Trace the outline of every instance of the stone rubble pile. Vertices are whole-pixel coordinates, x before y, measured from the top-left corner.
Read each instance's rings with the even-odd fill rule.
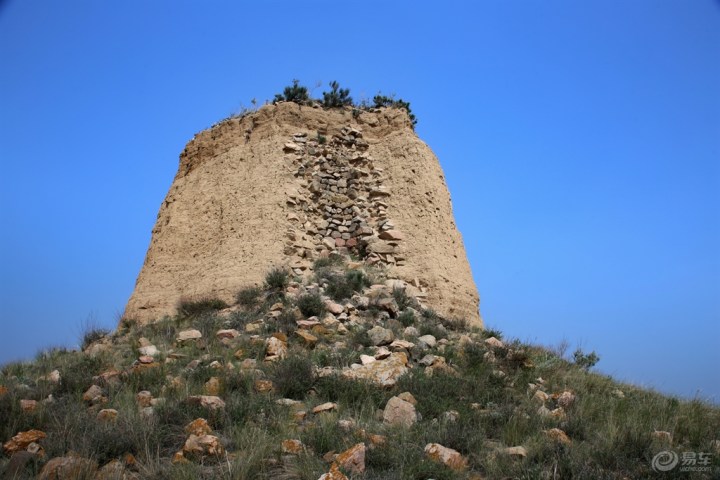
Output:
[[[329,253],[350,254],[363,259],[369,264],[390,265],[404,265],[406,260],[401,243],[405,235],[396,229],[387,212],[388,205],[387,200],[392,194],[384,184],[384,170],[374,165],[372,156],[367,153],[369,145],[363,138],[362,132],[356,128],[346,126],[327,140],[327,130],[318,131],[316,139],[309,138],[307,132],[296,133],[284,146],[284,151],[298,168],[294,173],[297,180],[296,186],[286,191],[289,225],[284,253],[292,257],[291,267],[296,274],[302,274],[311,264],[314,259]]]

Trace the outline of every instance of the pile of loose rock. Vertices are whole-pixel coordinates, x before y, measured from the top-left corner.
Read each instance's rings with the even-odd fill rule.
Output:
[[[372,156],[366,153],[369,145],[363,138],[361,130],[347,126],[329,139],[324,138],[328,131],[319,131],[316,139],[308,138],[307,133],[297,133],[284,146],[284,150],[297,167],[296,173],[297,185],[286,192],[289,212],[287,217],[291,224],[288,229],[285,254],[295,257],[291,265],[297,275],[309,267],[313,259],[325,253],[353,254],[371,264],[403,265],[405,261],[400,244],[404,237],[387,216],[388,198],[392,195],[383,182],[383,169],[374,165]]]

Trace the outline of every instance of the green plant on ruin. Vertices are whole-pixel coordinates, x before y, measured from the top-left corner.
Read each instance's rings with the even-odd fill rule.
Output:
[[[286,288],[289,283],[289,275],[288,271],[282,268],[273,268],[266,274],[265,281],[265,288],[271,292],[276,293],[280,293]]]
[[[253,286],[241,289],[238,293],[236,297],[237,303],[246,309],[251,309],[255,307],[260,303],[262,292],[260,288]]]
[[[579,347],[573,354],[573,360],[575,364],[586,371],[595,366],[600,359],[600,357],[593,351],[589,353],[584,353]]]
[[[297,300],[297,305],[301,312],[306,317],[310,317],[315,316],[319,318],[322,318],[326,310],[325,305],[318,293],[309,293],[300,296]]]
[[[273,101],[275,103],[283,101],[292,102],[302,105],[308,105],[311,101],[307,87],[300,85],[297,79],[292,79],[292,85],[285,87],[282,94],[276,94]]]
[[[386,107],[399,108],[403,109],[407,112],[408,116],[411,121],[413,129],[417,123],[417,118],[412,112],[410,107],[410,103],[398,98],[399,99],[395,99],[394,95],[388,96],[377,94],[373,99],[374,104],[375,108]]]
[[[353,101],[349,94],[350,94],[350,90],[340,88],[338,81],[333,81],[328,84],[332,89],[328,92],[323,92],[323,106],[326,108],[338,108],[352,105]]]
[[[194,299],[181,299],[178,304],[177,310],[180,315],[184,317],[191,317],[223,309],[228,307],[227,303],[220,299],[212,297],[204,297],[206,298]]]

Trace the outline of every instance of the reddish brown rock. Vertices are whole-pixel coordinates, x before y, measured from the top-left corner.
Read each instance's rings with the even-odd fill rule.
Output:
[[[207,395],[215,396],[219,395],[221,389],[221,385],[219,377],[211,377],[204,385],[204,390]]]
[[[396,396],[389,399],[383,413],[383,422],[390,425],[409,427],[417,422],[417,413],[414,405],[407,401]]]
[[[359,443],[341,453],[335,458],[335,462],[341,469],[343,471],[354,474],[362,474],[365,470],[365,458],[366,448],[364,443]]]
[[[312,412],[315,414],[326,412],[337,409],[337,404],[332,402],[328,402],[317,406],[313,408]]]
[[[118,411],[114,409],[103,409],[98,412],[96,417],[98,421],[108,422],[112,422],[116,420],[118,415]]]
[[[142,391],[136,394],[136,400],[140,408],[150,407],[152,405],[153,395],[148,391]]]
[[[458,471],[464,470],[468,467],[467,460],[460,453],[455,450],[445,447],[437,443],[430,443],[425,446],[424,451],[429,458],[435,461],[440,462],[452,469]]]
[[[21,399],[20,402],[20,406],[23,412],[28,413],[34,412],[36,410],[38,403],[36,400]]]
[[[191,434],[184,444],[182,452],[185,458],[190,458],[201,459],[207,456],[218,456],[224,454],[224,449],[217,436],[215,436],[206,434],[206,435],[199,436]]]
[[[82,397],[83,401],[91,403],[98,403],[98,400],[102,398],[103,394],[103,390],[97,385],[93,385],[87,389],[84,393]]]
[[[188,402],[192,404],[198,405],[204,408],[207,408],[211,410],[225,409],[225,402],[220,398],[216,396],[200,395],[188,397]]]
[[[259,393],[269,393],[274,390],[274,386],[272,381],[259,379],[254,381],[254,390]]]
[[[304,447],[301,441],[296,439],[288,439],[282,441],[281,446],[282,452],[285,453],[297,455],[303,452]]]
[[[550,439],[554,441],[565,445],[569,445],[572,443],[570,439],[564,431],[557,428],[553,428],[548,430],[544,431],[545,435]]]
[[[212,430],[207,421],[203,418],[198,418],[187,424],[184,428],[185,433],[189,435],[194,435],[199,437],[204,435],[208,435],[212,433]]]
[[[3,444],[3,448],[6,454],[10,455],[11,454],[18,451],[26,450],[30,444],[38,442],[46,437],[45,432],[38,430],[30,430],[26,431],[18,432],[12,439]]]
[[[89,459],[76,456],[69,456],[65,457],[57,457],[50,460],[45,464],[38,477],[39,480],[72,480],[80,478],[91,478],[97,470],[98,466],[96,462]]]
[[[367,380],[384,387],[392,387],[402,375],[408,371],[407,364],[408,364],[407,355],[403,352],[395,352],[385,359],[367,364],[354,369],[348,368],[343,370],[342,375],[347,378]]]
[[[344,474],[340,470],[337,464],[333,463],[330,468],[329,472],[324,474],[320,476],[318,480],[348,480],[348,477]]]

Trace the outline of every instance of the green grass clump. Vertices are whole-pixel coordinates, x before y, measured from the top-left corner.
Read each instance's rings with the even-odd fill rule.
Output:
[[[193,299],[183,299],[179,302],[177,310],[180,315],[186,317],[195,316],[206,313],[221,310],[228,307],[227,303],[217,298],[207,297],[209,298]]]
[[[349,270],[344,275],[335,273],[325,273],[322,278],[328,283],[324,290],[333,300],[338,301],[346,300],[356,293],[362,291],[364,287],[369,286],[370,282],[366,275],[362,271],[356,270]]]
[[[279,395],[287,398],[302,399],[313,386],[315,382],[315,374],[313,365],[308,357],[297,355],[293,355],[274,364],[271,373],[271,377]]]
[[[236,297],[237,303],[246,309],[250,309],[255,307],[259,304],[261,300],[262,290],[257,287],[246,287],[239,291]]]
[[[321,319],[324,315],[326,310],[325,304],[319,294],[315,293],[301,295],[297,300],[297,305],[301,312],[306,317],[310,317],[315,316]]]
[[[265,281],[265,288],[273,293],[282,293],[289,283],[289,279],[290,280],[288,271],[282,268],[273,268],[266,274]]]

